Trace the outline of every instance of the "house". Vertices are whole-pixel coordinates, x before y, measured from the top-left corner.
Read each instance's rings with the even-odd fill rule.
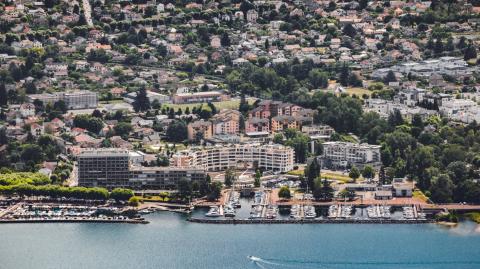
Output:
[[[42,135],[44,133],[44,129],[43,125],[39,125],[38,123],[33,123],[30,127],[30,132],[34,137],[38,137]]]
[[[394,196],[397,197],[412,197],[413,195],[414,183],[405,179],[406,178],[394,178],[392,182],[393,192]]]
[[[256,21],[258,18],[258,12],[253,9],[252,9],[248,11],[247,12],[247,21],[251,23],[256,23]]]
[[[221,46],[221,39],[217,36],[213,36],[211,39],[210,44],[212,48],[220,48]]]
[[[20,105],[20,109],[19,110],[22,117],[23,118],[25,118],[36,115],[35,114],[35,105],[34,105],[30,103],[25,103]]]

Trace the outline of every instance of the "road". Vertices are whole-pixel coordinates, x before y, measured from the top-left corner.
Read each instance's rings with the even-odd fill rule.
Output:
[[[85,18],[88,26],[91,27],[95,26],[93,24],[93,22],[91,16],[91,7],[89,1],[90,0],[82,0],[82,4]]]

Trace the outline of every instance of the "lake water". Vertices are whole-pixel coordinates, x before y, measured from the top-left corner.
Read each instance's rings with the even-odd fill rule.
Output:
[[[173,213],[162,212],[148,215],[149,225],[114,224],[0,224],[0,269],[61,269],[150,268],[168,268],[173,269],[196,268],[202,269],[239,268],[419,268],[480,268],[480,231],[474,223],[466,222],[453,229],[444,228],[434,224],[422,225],[355,225],[351,224],[269,225],[217,225],[199,224],[186,222],[184,216]],[[249,254],[260,258],[259,262],[254,262],[248,259]]]

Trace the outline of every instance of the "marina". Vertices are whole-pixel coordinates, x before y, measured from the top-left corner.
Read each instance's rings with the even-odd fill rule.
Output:
[[[198,207],[192,211],[188,218],[189,222],[205,223],[228,224],[264,224],[312,223],[321,224],[336,223],[397,224],[404,223],[408,224],[425,223],[431,223],[435,222],[432,212],[427,213],[423,212],[421,208],[415,205],[403,205],[394,206],[380,203],[378,204],[362,205],[345,203],[335,203],[328,205],[319,205],[306,201],[303,203],[288,205],[270,203],[270,193],[267,191],[256,191],[249,197],[239,197],[233,192],[229,193],[224,205],[212,206],[208,207],[208,211],[205,207]]]
[[[26,203],[20,202],[3,209],[0,214],[0,223],[24,223],[55,222],[76,223],[83,222],[106,223],[116,223],[147,224],[148,222],[144,218],[140,217],[138,213],[147,213],[145,212],[138,212],[135,210],[131,211],[126,208],[122,208],[111,206],[95,206],[68,204]]]

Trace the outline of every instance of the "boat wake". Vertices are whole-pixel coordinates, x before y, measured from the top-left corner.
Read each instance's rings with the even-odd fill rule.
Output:
[[[361,261],[357,262],[341,261],[326,261],[304,260],[272,259],[269,259],[252,256],[247,256],[251,261],[260,268],[265,269],[282,267],[283,268],[320,268],[324,269],[335,268],[397,268],[425,268],[425,266],[440,265],[461,265],[478,266],[480,265],[480,261],[409,261],[411,262],[403,261],[387,261],[383,262],[379,261]]]

